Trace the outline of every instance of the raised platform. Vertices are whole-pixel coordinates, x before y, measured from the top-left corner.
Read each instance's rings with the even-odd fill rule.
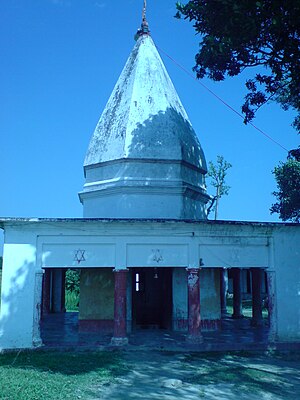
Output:
[[[131,332],[128,336],[129,342],[125,349],[131,350],[154,349],[173,351],[182,351],[186,350],[197,351],[258,351],[274,349],[285,350],[296,349],[300,349],[300,343],[270,343],[268,335],[269,331],[266,320],[264,325],[260,327],[252,327],[250,318],[244,318],[240,320],[235,320],[230,317],[222,319],[219,331],[203,332],[203,343],[195,344],[191,344],[187,343],[185,333],[159,329],[137,329]],[[111,334],[103,332],[79,332],[78,313],[65,313],[63,314],[50,314],[44,317],[41,326],[41,334],[44,348],[83,349],[102,349],[111,348]]]

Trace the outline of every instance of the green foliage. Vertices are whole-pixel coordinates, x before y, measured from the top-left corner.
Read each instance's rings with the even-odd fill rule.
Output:
[[[80,287],[80,270],[74,269],[69,269],[66,271],[66,275],[65,286],[67,291],[73,292],[77,295],[79,295]]]
[[[245,68],[254,67],[267,67],[260,73],[256,73],[253,79],[247,80],[246,85],[248,91],[242,109],[245,116],[245,123],[251,121],[260,107],[270,100],[274,100],[280,103],[285,110],[291,108],[298,112],[293,124],[300,133],[300,0],[268,0],[260,1],[238,0],[193,0],[184,5],[178,2],[176,6],[178,11],[176,17],[181,18],[182,16],[192,22],[196,32],[200,35],[200,49],[195,58],[196,62],[194,69],[198,78],[208,77],[216,81],[223,81],[226,75],[235,76],[241,73]]]
[[[65,307],[67,312],[77,312],[79,309],[79,293],[72,291],[66,290],[65,293]]]
[[[1,255],[0,257],[0,269],[2,269],[3,262],[3,258]]]
[[[218,193],[219,197],[223,196],[224,195],[228,195],[229,190],[230,186],[225,185],[225,178],[227,174],[227,170],[233,166],[225,160],[223,156],[218,155],[216,164],[213,164],[213,162],[209,161],[209,166],[207,175],[211,178],[211,185],[217,189],[218,189]]]
[[[276,203],[272,205],[271,210],[270,208],[271,213],[278,213],[280,218],[284,221],[289,220],[293,222],[300,222],[300,160],[292,159],[288,159],[286,163],[281,163],[274,169],[273,173],[275,177],[277,184],[278,191],[273,193],[277,199]]]
[[[80,270],[74,269],[69,269],[66,271],[65,288],[65,303],[66,311],[71,312],[78,311],[79,307],[80,293]]]
[[[216,189],[216,193],[212,200],[210,205],[207,210],[208,215],[212,209],[215,211],[215,219],[217,219],[218,211],[219,200],[223,195],[228,195],[230,188],[231,187],[225,184],[225,179],[227,174],[227,170],[233,166],[225,160],[223,156],[218,155],[216,164],[210,161],[209,163],[207,176],[210,177],[210,184]]]

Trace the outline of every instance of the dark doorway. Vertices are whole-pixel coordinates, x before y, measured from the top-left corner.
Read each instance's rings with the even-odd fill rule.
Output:
[[[66,272],[66,268],[45,268],[45,272],[43,275],[42,303],[42,315],[52,313],[63,313],[66,311],[65,304],[65,292]]]
[[[133,308],[133,319],[135,327],[148,328],[170,329],[172,324],[172,268],[133,268]]]

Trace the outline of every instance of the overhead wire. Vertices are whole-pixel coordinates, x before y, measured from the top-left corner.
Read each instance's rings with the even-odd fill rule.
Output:
[[[182,70],[189,76],[192,78],[200,85],[216,98],[228,108],[237,115],[244,120],[244,116],[218,95],[214,92],[207,86],[199,80],[189,71],[183,66],[159,47],[155,44],[156,47],[159,52],[163,54],[168,58],[178,67]],[[288,152],[290,151],[280,143],[250,121],[250,122],[247,123],[250,125],[260,133],[275,144],[277,145],[285,151]]]

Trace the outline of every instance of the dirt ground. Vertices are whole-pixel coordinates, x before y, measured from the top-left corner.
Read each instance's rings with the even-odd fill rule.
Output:
[[[142,399],[161,400],[182,399],[186,400],[203,399],[211,400],[215,399],[222,400],[248,399],[252,400],[275,400],[282,399],[287,400],[300,399],[300,353],[255,355],[247,354],[216,354],[178,353],[159,351],[136,351],[132,352],[124,352],[123,356],[128,373],[118,379],[112,384],[105,387],[99,388],[99,399],[121,400]]]

